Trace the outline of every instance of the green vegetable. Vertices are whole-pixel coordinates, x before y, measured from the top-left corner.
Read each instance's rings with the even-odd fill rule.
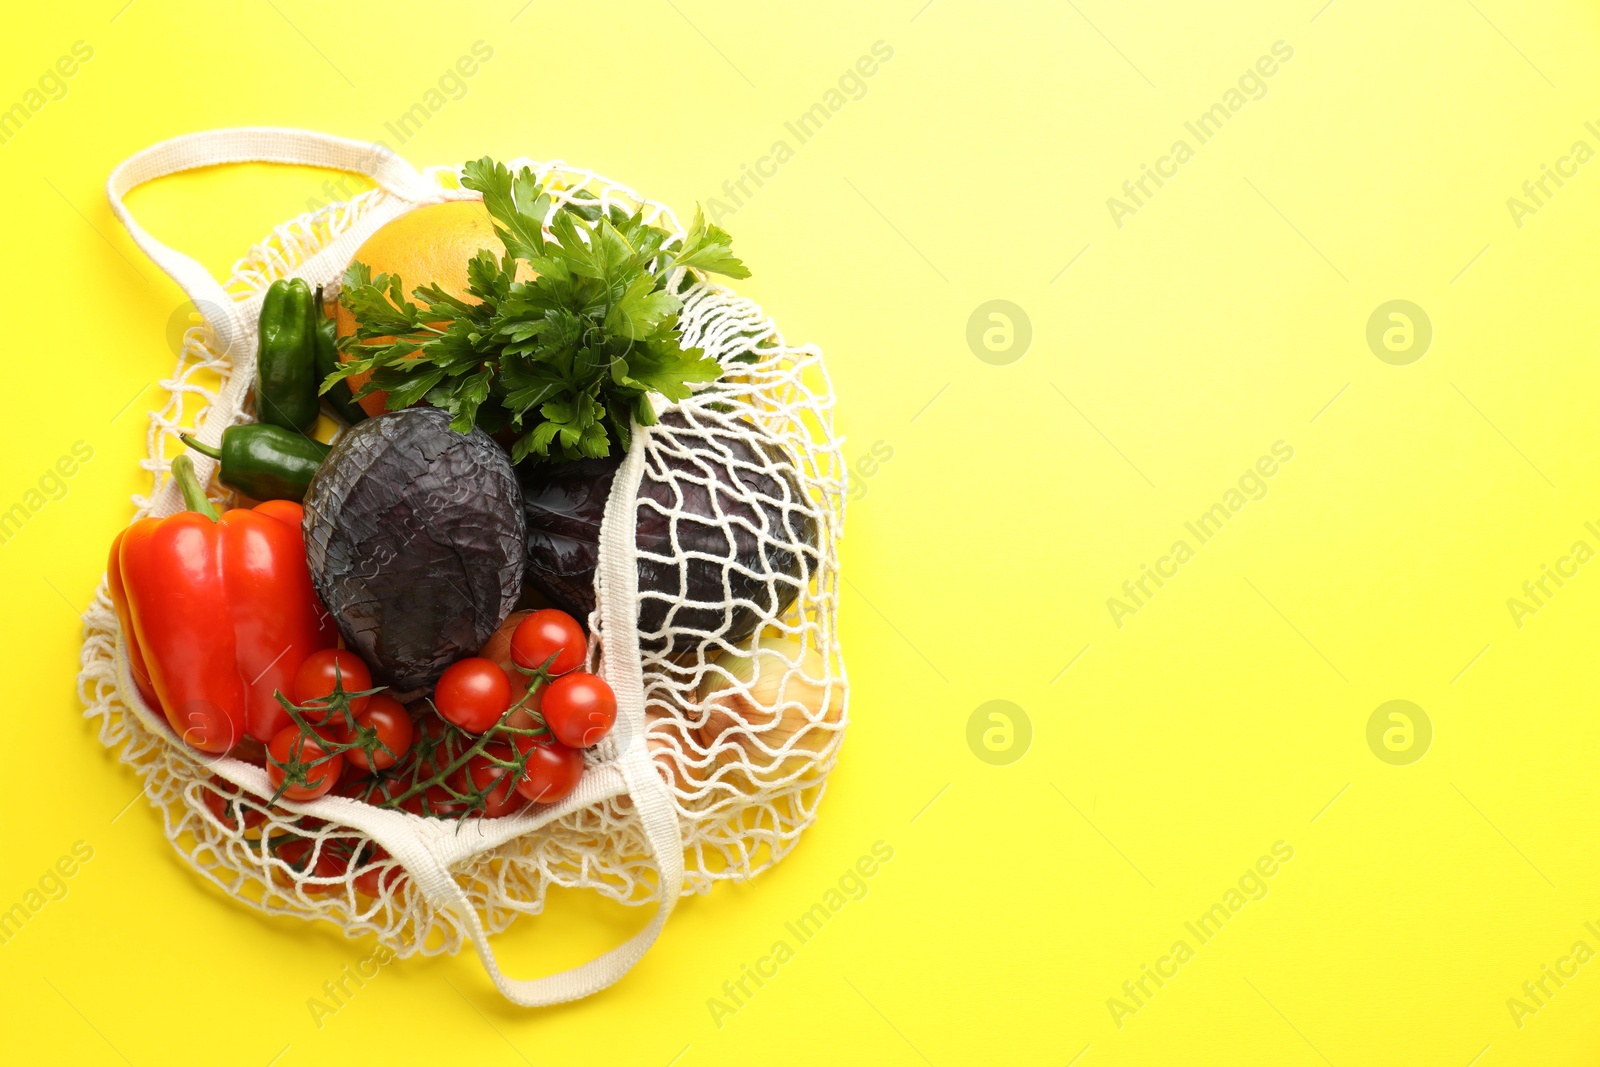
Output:
[[[316,293],[315,306],[317,310],[314,346],[316,378],[319,382],[338,369],[339,361],[337,346],[337,322],[322,313],[323,303],[321,286]],[[367,412],[354,401],[348,382],[340,380],[326,390],[324,397],[336,414],[348,425],[355,425],[368,417]]]
[[[319,411],[315,365],[315,327],[313,293],[303,279],[281,279],[272,283],[263,301],[259,322],[259,344],[256,377],[256,401],[258,421],[297,431],[307,429],[314,424]]]
[[[391,411],[424,401],[449,413],[453,430],[513,434],[513,462],[607,457],[613,441],[626,451],[633,421],[649,426],[656,421],[648,396],[654,391],[674,400],[690,396],[690,383],[716,381],[723,371],[715,359],[681,344],[676,317],[683,304],[669,287],[669,274],[679,268],[743,278],[750,273],[731,253],[729,235],[700,214],[682,240],[614,207],[604,214],[592,196],[551,212],[552,201],[529,168],[515,174],[487,157],[464,166],[463,186],[481,193],[507,254],[501,258],[482,250],[468,263],[470,302],[454,298],[435,285],[416,286],[407,300],[402,280],[353,262],[345,273],[340,300],[358,321],[355,335],[342,343],[353,358],[326,378],[324,393],[353,372],[373,371],[357,396],[384,389]],[[516,281],[519,260],[536,276]]]
[[[223,431],[220,449],[206,445],[185,434],[180,437],[189,448],[220,461],[219,481],[254,499],[263,501],[277,499],[302,501],[313,477],[330,448],[294,430],[260,423],[231,426]]]

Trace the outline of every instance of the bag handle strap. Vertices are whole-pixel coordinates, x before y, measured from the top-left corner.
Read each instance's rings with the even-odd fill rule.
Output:
[[[296,268],[295,274],[316,285],[337,277],[361,243],[384,223],[422,204],[473,195],[463,190],[447,190],[432,182],[385,145],[353,140],[314,131],[271,127],[239,127],[185,134],[150,146],[124,160],[109,175],[105,189],[113,212],[145,254],[175,281],[192,302],[232,363],[232,372],[196,435],[201,442],[216,446],[225,427],[233,421],[254,376],[257,330],[261,293],[235,298],[198,261],[156,239],[137,221],[124,201],[129,192],[141,184],[187,170],[226,164],[262,162],[321,167],[363,174],[385,191],[348,230]],[[181,509],[181,496],[170,478],[151,498],[151,515],[164,516]],[[213,460],[196,455],[196,471],[202,482],[210,477]]]
[[[684,874],[683,843],[675,805],[665,778],[655,767],[647,745],[643,671],[638,632],[638,574],[636,562],[637,492],[643,476],[649,429],[636,426],[629,451],[615,477],[600,531],[597,594],[602,607],[601,627],[603,655],[600,669],[616,695],[618,714],[614,740],[620,754],[617,761],[636,815],[640,819],[657,877],[657,909],[646,927],[621,945],[578,967],[539,979],[512,979],[502,972],[480,920],[458,883],[449,879],[448,890],[487,971],[501,993],[512,1002],[532,1008],[579,999],[615,983],[633,967],[656,940],[672,912],[682,890]]]
[[[584,998],[617,982],[640,960],[657,939],[674,908],[683,883],[682,844],[675,813],[650,810],[638,802],[638,797],[649,790],[649,781],[665,785],[646,755],[642,766],[625,756],[621,764],[626,793],[634,797],[651,852],[650,861],[656,873],[656,908],[648,924],[626,942],[579,966],[541,978],[519,979],[505,975],[477,912],[457,880],[448,876],[433,882],[431,899],[437,906],[448,907],[458,916],[483,965],[500,994],[522,1007],[543,1007]],[[428,889],[419,880],[419,888]]]
[[[180,286],[220,336],[247,337],[246,323],[238,321],[214,322],[212,316],[233,311],[234,300],[199,262],[154,238],[138,222],[123,202],[130,191],[141,184],[182,171],[223,164],[267,162],[345,170],[366,175],[391,195],[412,204],[439,198],[440,188],[426,180],[411,164],[383,145],[353,140],[313,131],[271,127],[238,127],[191,133],[160,142],[130,156],[112,171],[105,185],[110,205],[137,245]]]

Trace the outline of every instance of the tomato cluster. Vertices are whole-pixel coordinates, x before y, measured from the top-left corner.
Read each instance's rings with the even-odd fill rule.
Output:
[[[317,836],[328,824],[323,820],[274,809],[274,824],[267,826],[268,812],[252,798],[234,794],[234,787],[215,774],[201,791],[201,797],[210,814],[224,829],[257,839],[265,837],[268,852],[296,875],[303,891],[314,896],[340,893],[347,878],[358,893],[370,898],[380,898],[385,891],[398,893],[405,883],[406,871],[384,848],[360,835],[329,835],[318,842]]]
[[[438,679],[430,700],[414,712],[373,686],[370,669],[351,650],[327,649],[308,655],[294,675],[292,699],[281,699],[294,724],[281,730],[267,746],[266,768],[277,798],[307,801],[333,792],[379,806],[435,817],[503,816],[532,803],[556,803],[576,790],[584,768],[583,750],[601,741],[614,725],[617,709],[613,692],[604,680],[581,669],[588,656],[587,638],[575,618],[562,611],[545,609],[514,614],[480,654],[451,664]],[[338,861],[337,850],[318,854],[317,868]]]

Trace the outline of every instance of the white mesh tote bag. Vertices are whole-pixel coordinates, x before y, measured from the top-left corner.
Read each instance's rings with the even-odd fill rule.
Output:
[[[785,856],[814,817],[845,726],[846,685],[835,623],[845,470],[831,421],[832,392],[817,348],[790,346],[757,305],[720,286],[696,279],[682,294],[682,341],[720,360],[725,376],[674,405],[656,396],[659,425],[637,429],[610,489],[601,526],[589,664],[617,694],[617,728],[593,750],[576,792],[561,801],[495,819],[437,820],[331,795],[304,803],[277,801],[263,768],[237,759],[207,756],[184,745],[135,688],[105,582],[86,615],[79,692],[102,742],[137,772],[173,846],[193,867],[235,897],[265,911],[331,922],[351,938],[370,934],[396,954],[455,952],[468,939],[504,997],[536,1007],[584,997],[620,979],[655,941],[682,892],[706,892],[717,879],[748,879]],[[229,426],[249,419],[261,296],[275,279],[299,276],[314,286],[336,281],[359,246],[383,224],[421,205],[478,195],[462,188],[455,167],[416,170],[385,147],[306,131],[245,127],[180,136],[141,151],[115,168],[106,185],[112,208],[142,250],[180,284],[203,320],[187,332],[161,409],[151,413],[146,460],[155,491],[134,498],[135,517],[170,515],[184,506],[169,469],[184,425],[214,447]],[[357,172],[378,188],[283,223],[237,263],[221,285],[195,260],[157,241],[131,217],[123,198],[141,183],[192,168],[247,162],[297,164]],[[541,910],[549,885],[591,889],[623,904],[655,906],[651,922],[629,941],[572,970],[525,981],[502,974],[488,937]],[[682,236],[671,210],[586,169],[522,159],[559,206],[581,191]],[[795,566],[748,569],[706,550],[708,526],[766,560],[781,556]],[[726,602],[714,603],[683,581],[641,587],[641,573],[679,575],[716,566]],[[336,846],[346,854],[387,856],[323,875],[316,858]],[[196,471],[216,504],[233,500],[213,479],[215,461],[195,454]],[[742,611],[750,636],[729,642],[725,615]],[[284,862],[284,841],[300,841],[303,864]]]

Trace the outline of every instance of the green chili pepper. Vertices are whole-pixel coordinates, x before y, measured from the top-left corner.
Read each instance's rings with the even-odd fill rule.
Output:
[[[319,286],[316,297],[316,306],[319,310],[316,326],[315,351],[315,371],[319,386],[340,364],[337,348],[337,325],[335,320],[321,314],[322,300],[322,291]],[[333,384],[322,397],[347,425],[355,425],[368,417],[366,411],[355,401],[347,380],[342,380]]]
[[[282,279],[271,284],[263,301],[259,322],[259,344],[256,379],[256,401],[258,421],[292,430],[306,430],[314,424],[319,411],[315,358],[316,311],[310,286],[302,279]]]
[[[219,481],[258,501],[281,499],[302,502],[313,476],[331,448],[296,431],[265,424],[245,424],[228,427],[223,433],[220,448],[205,445],[188,435],[180,435],[185,444],[196,451],[220,461]]]

